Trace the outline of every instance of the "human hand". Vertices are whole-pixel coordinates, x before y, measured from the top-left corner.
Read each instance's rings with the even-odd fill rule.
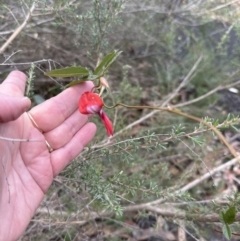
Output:
[[[42,131],[42,133],[35,127],[26,112],[30,105],[30,99],[23,97],[26,81],[26,77],[21,71],[13,71],[0,86],[0,137],[5,137],[15,139],[26,139],[30,141],[8,141],[0,139],[0,241],[9,241],[18,239],[26,228],[54,178],[58,174],[67,166],[72,159],[76,157],[95,135],[96,127],[93,123],[87,123],[88,117],[79,113],[77,109],[79,98],[81,94],[92,89],[93,83],[89,82],[69,88],[58,95],[33,108],[29,112],[32,117]],[[49,153],[45,140],[52,146],[53,152]]]

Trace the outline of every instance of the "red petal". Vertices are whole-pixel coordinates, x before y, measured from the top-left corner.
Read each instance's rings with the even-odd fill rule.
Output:
[[[99,95],[95,93],[91,92],[88,91],[88,92],[83,93],[81,97],[80,96],[79,105],[79,109],[80,113],[85,114],[90,114],[99,113],[99,112],[103,106],[103,102]]]
[[[112,123],[106,114],[103,110],[100,110],[99,115],[106,129],[108,136],[112,136],[113,134],[113,128]]]

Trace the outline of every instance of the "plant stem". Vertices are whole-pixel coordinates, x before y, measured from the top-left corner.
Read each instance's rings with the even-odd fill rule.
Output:
[[[227,147],[230,152],[234,157],[238,157],[238,155],[234,148],[231,145],[222,134],[218,129],[211,124],[200,118],[187,113],[183,112],[178,109],[169,107],[163,107],[145,106],[132,106],[121,103],[118,103],[110,107],[105,105],[105,107],[110,109],[114,108],[118,106],[122,106],[127,108],[136,109],[149,109],[154,110],[165,111],[178,115],[182,116],[200,123],[206,126],[212,130],[218,137],[223,144]]]

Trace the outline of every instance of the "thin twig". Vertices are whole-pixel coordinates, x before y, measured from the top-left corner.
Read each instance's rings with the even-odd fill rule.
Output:
[[[164,216],[177,218],[182,219],[194,220],[200,222],[220,222],[220,215],[216,213],[212,214],[194,214],[186,213],[182,211],[179,211],[177,212],[171,208],[170,209],[154,207],[152,206],[147,206],[145,210],[151,211],[159,214]],[[240,221],[240,213],[237,213],[235,217],[235,221]]]
[[[165,111],[182,116],[200,123],[206,126],[212,130],[218,137],[222,142],[229,150],[231,154],[235,157],[239,156],[238,155],[234,148],[233,148],[222,134],[216,127],[202,119],[192,115],[183,112],[178,109],[173,108],[169,107],[167,108],[162,107],[146,106],[132,106],[121,103],[118,103],[111,107],[105,106],[110,109],[114,108],[118,106],[122,106],[127,108],[136,109],[154,109],[154,111]]]
[[[48,62],[49,63],[51,62],[59,64],[61,63],[55,61],[51,59],[43,59],[41,60],[29,62],[15,63],[0,63],[0,66],[8,66],[17,65],[15,66],[23,65],[27,65],[36,64],[44,62]]]
[[[14,52],[10,55],[4,60],[3,64],[7,62],[10,58],[19,52],[23,51],[22,50],[18,50]]]
[[[215,93],[220,90],[221,90],[235,86],[240,83],[240,81],[237,81],[237,82],[223,86],[219,86],[203,95],[199,97],[189,101],[182,103],[177,104],[171,106],[174,108],[186,106],[197,102]],[[115,133],[113,137],[115,137],[121,134],[125,131],[143,122],[157,113],[159,113],[159,110],[154,110],[152,111],[146,115],[137,120],[125,127],[119,131]],[[237,73],[240,71],[236,71],[230,76],[232,77]],[[160,107],[164,107],[164,103],[160,105],[162,106]],[[102,143],[105,143],[106,141],[107,140],[103,140]]]
[[[201,61],[202,61],[203,57],[202,55],[201,55],[196,62],[192,68],[186,76],[181,83],[171,94],[167,99],[168,100],[165,100],[161,106],[165,106],[168,105],[169,102],[174,98],[175,98],[175,97],[184,86],[189,82],[190,78],[196,70]]]
[[[10,13],[16,22],[18,26],[19,25],[20,25],[17,19],[11,10],[11,9],[6,6],[4,6]]]
[[[204,204],[205,206],[209,204],[211,205],[213,203],[224,204],[228,204],[229,202],[229,201],[225,199],[216,198],[214,199],[203,200],[197,201],[191,201],[172,203],[168,203],[169,206],[188,206],[196,204]]]
[[[107,147],[109,148],[116,146],[117,146],[120,144],[130,142],[144,138],[149,137],[147,136],[139,136],[141,137],[132,138],[117,142],[106,142],[102,144],[96,144],[90,147],[92,151],[91,154],[98,152]],[[182,135],[178,135],[178,138],[182,138],[186,137],[189,138],[192,136],[199,135],[203,133],[207,132],[212,129],[210,128],[205,128],[207,129],[195,130],[193,132],[181,134]],[[175,137],[169,134],[155,134],[151,136],[156,137],[165,136],[167,137],[159,141],[156,142],[160,143],[165,143],[173,141],[175,138]],[[219,129],[223,127],[229,126],[234,123],[229,122],[227,123],[224,122],[216,126],[217,129]],[[88,149],[82,152],[81,155],[88,151]],[[143,148],[147,147],[144,145],[139,146],[142,148]],[[232,142],[232,139],[231,139],[227,141],[230,143]],[[132,148],[127,147],[129,151]],[[119,153],[117,152],[113,152],[112,154]]]
[[[135,205],[130,205],[123,208],[123,212],[131,212],[141,210],[146,210],[154,212],[167,217],[171,217],[181,219],[195,220],[201,222],[220,222],[219,214],[201,214],[203,215],[195,214],[189,214],[179,209],[175,208],[171,205],[168,205],[168,207],[157,207],[154,205],[158,205],[163,202],[167,200],[168,197],[162,198],[151,202]],[[57,225],[66,223],[71,224],[78,224],[82,225],[89,221],[85,217],[91,217],[90,219],[92,220],[96,218],[103,218],[109,216],[114,215],[114,212],[107,212],[105,211],[100,213],[94,212],[88,213],[83,211],[79,217],[77,213],[71,213],[73,214],[59,212],[55,210],[51,210],[50,213],[51,214],[62,216],[67,216],[72,219],[73,218],[78,217],[77,221],[73,220],[56,222],[51,223],[51,225]],[[212,175],[227,168],[228,167],[237,163],[239,158],[235,158],[215,168],[209,172],[197,179],[189,183],[177,191],[174,192],[173,195],[177,195],[181,193],[185,192],[189,190],[200,183],[208,178]],[[36,213],[48,214],[50,211],[43,208],[39,208]],[[240,213],[236,213],[235,221],[240,221]],[[44,222],[44,220],[41,221],[32,219],[32,221],[37,222]],[[83,220],[78,220],[82,218]],[[213,201],[215,200],[210,200]]]
[[[235,158],[219,166],[208,172],[199,178],[193,181],[186,185],[179,191],[184,192],[185,192],[191,189],[200,183],[207,179],[211,176],[217,172],[224,170],[226,168],[235,164],[239,161],[240,158],[238,157]]]
[[[38,22],[32,24],[28,24],[25,28],[25,29],[34,28],[38,26],[49,22],[53,22],[55,19],[55,17],[53,17],[51,18],[42,20]],[[2,31],[0,32],[0,36],[3,35],[7,35],[12,33],[16,31],[12,29],[13,30]],[[37,16],[33,14],[31,16],[33,17]],[[38,14],[41,15],[45,15],[43,14]]]
[[[191,189],[200,183],[207,179],[212,175],[226,168],[235,164],[239,161],[239,157],[237,157],[213,169],[205,174],[199,178],[189,183],[183,187],[173,193],[173,195],[178,195]],[[164,198],[161,198],[147,203],[143,203],[141,204],[128,206],[124,207],[124,211],[132,211],[142,209],[144,209],[151,206],[157,205],[165,201],[168,197]]]
[[[27,24],[31,17],[31,15],[35,8],[35,4],[33,3],[29,12],[24,21],[14,32],[5,43],[4,43],[0,49],[0,54],[2,54],[5,50],[11,43],[19,34]]]
[[[233,0],[233,1],[220,5],[214,8],[203,12],[198,13],[194,13],[198,16],[205,15],[205,14],[217,11],[221,9],[231,5],[240,1],[240,0]]]
[[[145,210],[151,211],[160,215],[177,219],[183,219],[194,220],[200,222],[220,222],[220,218],[219,214],[214,213],[212,214],[190,214],[183,212],[185,211],[169,208],[165,208],[167,207],[162,208],[150,206],[146,206]],[[52,214],[54,214],[54,216],[58,216],[62,217],[63,216],[68,217],[68,221],[62,221],[50,222],[51,225],[73,224],[83,225],[90,221],[95,219],[98,218],[106,218],[106,217],[114,215],[114,212],[103,212],[99,213],[95,212],[87,213],[79,216],[75,214],[64,213],[53,210],[52,209]],[[45,223],[45,222],[49,223],[49,218],[45,221],[42,217],[41,220],[32,219],[31,221],[41,223]],[[38,209],[37,212],[39,214],[48,214],[47,210],[42,209]],[[240,213],[237,213],[235,217],[235,221],[240,221]],[[77,220],[75,219],[77,216]]]

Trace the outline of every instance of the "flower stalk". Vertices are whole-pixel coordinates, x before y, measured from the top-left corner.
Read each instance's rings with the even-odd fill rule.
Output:
[[[111,109],[115,108],[118,106],[122,106],[126,108],[137,109],[149,109],[154,110],[165,111],[178,115],[185,117],[200,123],[204,125],[213,131],[218,137],[221,142],[227,147],[230,152],[235,158],[239,156],[237,152],[235,150],[222,134],[216,127],[202,119],[187,113],[183,112],[178,109],[169,107],[164,107],[146,106],[132,106],[121,103],[116,103],[116,104],[110,107],[105,105],[106,108]]]
[[[95,93],[91,92],[85,92],[81,97],[79,103],[79,111],[83,114],[98,114],[100,117],[106,129],[108,136],[113,136],[113,128],[112,123],[106,114],[102,109],[103,105],[104,106],[109,109],[115,108],[119,106],[122,106],[126,108],[137,109],[149,109],[154,110],[165,111],[185,117],[200,123],[204,125],[213,131],[218,137],[223,144],[227,147],[230,152],[234,157],[238,157],[238,153],[235,150],[222,134],[216,127],[206,121],[202,119],[187,113],[183,112],[178,109],[169,107],[142,106],[132,106],[121,103],[117,103],[111,107],[104,105],[104,104],[100,96],[101,96],[105,88],[109,88],[107,80],[102,76],[99,81],[99,85],[94,89],[99,89],[100,93],[99,95]]]

